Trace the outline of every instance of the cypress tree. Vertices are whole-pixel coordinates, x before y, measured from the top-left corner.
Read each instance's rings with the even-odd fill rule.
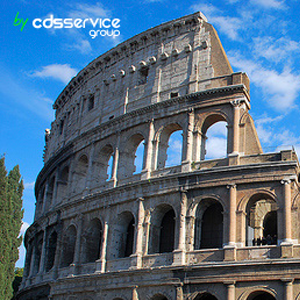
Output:
[[[14,167],[7,176],[7,172],[5,166],[5,160],[3,156],[0,160],[0,299],[7,300],[11,299],[13,290],[12,287],[12,283],[14,279],[14,268],[19,255],[18,248],[21,244],[22,239],[19,235],[22,223],[23,210],[22,209],[22,204],[23,182],[19,170],[19,166]]]

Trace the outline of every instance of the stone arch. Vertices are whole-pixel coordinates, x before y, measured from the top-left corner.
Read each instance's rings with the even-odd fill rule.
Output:
[[[120,152],[120,160],[119,164],[118,177],[121,179],[127,178],[131,176],[135,173],[136,169],[135,162],[136,155],[136,151],[138,147],[145,139],[144,135],[141,133],[136,133],[132,135],[123,143],[123,144],[122,148]],[[143,156],[142,169],[144,169],[145,163],[144,155],[145,151],[143,151]]]
[[[112,254],[113,258],[121,258],[128,257],[133,253],[135,230],[135,218],[133,214],[128,211],[120,213],[116,219],[114,229],[114,241]]]
[[[161,293],[158,293],[154,295],[149,299],[152,300],[169,300],[169,299],[165,294]]]
[[[160,128],[157,133],[156,136],[155,140],[157,141],[157,150],[156,169],[161,169],[165,167],[168,158],[167,155],[167,151],[169,147],[170,139],[171,135],[177,131],[182,131],[182,135],[183,133],[183,127],[177,123],[172,123],[167,125]],[[182,159],[182,146],[181,148],[181,161]],[[183,140],[182,143],[183,145]]]
[[[54,191],[56,179],[55,175],[52,175],[52,178],[51,176],[48,184],[46,199],[47,205],[49,206],[53,203],[54,195]]]
[[[245,235],[245,241],[247,246],[257,246],[269,244],[277,244],[278,235],[277,226],[273,224],[274,222],[278,223],[278,219],[277,212],[278,208],[276,200],[268,193],[261,192],[257,192],[253,194],[248,199],[247,204],[244,211],[245,213],[245,220],[246,224]]]
[[[217,296],[215,292],[214,292],[209,289],[205,289],[207,290],[199,291],[201,292],[198,291],[191,294],[187,299],[188,300],[217,300],[219,299],[219,295]]]
[[[175,246],[175,242],[176,212],[174,208],[169,204],[161,204],[156,207],[151,216],[150,238],[149,245],[149,253],[170,252],[174,250]]]
[[[194,243],[194,249],[221,248],[224,242],[224,221],[223,217],[224,209],[220,202],[213,198],[203,198],[198,204],[195,213]]]
[[[231,125],[231,123],[228,117],[224,112],[220,110],[221,111],[214,111],[206,115],[196,126],[200,132],[201,134],[201,139],[200,146],[201,144],[200,151],[200,160],[204,160],[205,159],[207,144],[206,139],[207,141],[207,139],[206,135],[209,128],[215,124],[219,122],[226,122],[229,129]],[[230,134],[228,130],[227,135],[227,154],[231,152],[230,145]]]
[[[101,243],[102,237],[102,225],[101,221],[97,218],[93,218],[89,223],[84,233],[83,239],[84,243],[84,248],[83,252],[84,262],[87,263],[94,262],[100,258]]]
[[[265,296],[270,297],[272,298],[261,298],[260,300],[276,300],[277,298],[277,292],[272,288],[270,288],[265,286],[261,286],[259,287],[251,287],[246,290],[238,299],[239,300],[258,300],[260,299],[255,299],[256,297],[261,295],[267,297]]]
[[[94,160],[96,163],[96,167],[95,169],[96,171],[94,175],[95,180],[101,183],[103,183],[107,180],[111,178],[112,174],[108,174],[108,166],[110,158],[115,156],[115,150],[111,143],[106,144],[106,145],[101,147],[99,151],[96,152],[96,155]]]
[[[75,247],[77,236],[77,231],[75,226],[74,225],[70,225],[66,230],[63,235],[62,244],[62,253],[61,258],[60,267],[66,267],[73,263],[75,254]]]
[[[50,271],[54,265],[56,253],[57,247],[57,240],[58,236],[56,230],[53,230],[50,234],[48,239],[47,248],[47,253],[45,269],[46,272]]]
[[[32,274],[36,274],[38,273],[40,269],[40,265],[42,252],[43,242],[43,231],[38,233],[35,239],[34,254],[33,267]]]
[[[75,191],[77,192],[80,190],[84,190],[86,187],[86,178],[88,170],[88,166],[89,162],[88,158],[86,154],[82,154],[79,158],[76,163],[76,166],[73,173],[73,180],[72,185],[73,183],[74,193]]]

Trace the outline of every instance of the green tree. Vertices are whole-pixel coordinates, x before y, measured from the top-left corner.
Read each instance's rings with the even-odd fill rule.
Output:
[[[15,166],[9,173],[8,176],[5,166],[5,159],[3,156],[0,160],[0,299],[6,300],[11,299],[13,292],[12,284],[15,276],[15,264],[19,257],[18,247],[21,245],[22,239],[19,235],[22,223],[22,218],[23,214],[22,205],[23,182],[20,175],[19,166]]]

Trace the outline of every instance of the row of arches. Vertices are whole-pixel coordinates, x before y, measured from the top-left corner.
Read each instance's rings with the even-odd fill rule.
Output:
[[[136,250],[138,223],[135,213],[125,211],[120,213],[109,222],[108,238],[104,245],[104,224],[97,215],[89,221],[85,220],[83,228],[78,229],[78,222],[73,222],[63,231],[60,246],[58,243],[58,230],[50,230],[47,234],[47,240],[43,241],[44,233],[40,232],[28,247],[29,257],[28,261],[32,260],[32,264],[29,268],[33,274],[39,271],[43,245],[46,250],[46,262],[44,268],[46,272],[50,271],[57,259],[56,264],[60,267],[66,267],[74,263],[76,250],[81,260],[75,263],[91,263],[100,259],[103,246],[110,249],[106,255],[105,259],[112,260],[120,258],[130,257]],[[201,199],[195,208],[191,207],[191,211],[194,211],[194,221],[185,224],[186,228],[194,233],[187,233],[185,244],[192,242],[193,250],[222,248],[226,241],[226,235],[228,223],[228,219],[224,219],[225,210],[223,203],[211,197]],[[148,254],[173,252],[176,248],[179,226],[179,213],[171,204],[163,203],[152,209],[150,214],[143,217],[142,235],[144,239],[140,241],[144,248],[143,253]],[[267,194],[260,193],[254,195],[250,198],[246,207],[245,246],[277,245],[277,203]],[[78,237],[80,241],[80,248],[76,247]],[[58,245],[60,250],[56,256]],[[150,229],[146,229],[148,223]]]
[[[52,205],[57,199],[61,201],[69,195],[81,193],[87,188],[104,186],[107,181],[114,180],[120,180],[128,178],[145,170],[159,170],[173,166],[180,165],[182,161],[186,159],[186,144],[186,128],[178,123],[172,123],[160,128],[153,137],[152,144],[151,153],[149,153],[148,139],[143,132],[133,134],[124,142],[121,147],[117,145],[117,141],[113,139],[105,145],[95,147],[93,154],[89,153],[82,153],[74,157],[74,162],[66,162],[59,166],[57,170],[51,174],[41,187],[37,196],[39,204],[37,208],[37,215]],[[228,152],[227,123],[224,116],[213,115],[208,117],[202,128],[201,141],[200,153],[193,159],[194,161],[215,158],[225,157]],[[150,156],[152,157],[149,163]]]

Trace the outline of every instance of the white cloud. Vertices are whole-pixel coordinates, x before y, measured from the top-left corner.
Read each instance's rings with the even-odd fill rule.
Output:
[[[16,267],[23,267],[24,265],[25,259],[25,255],[26,251],[23,242],[19,248],[19,258],[17,262],[16,263]],[[24,236],[24,235],[26,231],[30,225],[26,222],[23,221],[22,224],[20,232],[20,236]]]
[[[274,37],[270,37],[263,36],[265,37],[258,37],[254,39],[254,53],[259,56],[267,59],[276,63],[285,60],[295,53],[300,53],[300,43],[292,40],[286,37],[282,37],[276,40]]]
[[[110,17],[111,15],[111,11],[107,9],[105,9],[101,3],[97,2],[95,5],[85,4],[87,3],[80,4],[82,3],[77,3],[68,14],[70,17],[75,18],[92,18],[94,17],[99,18]]]
[[[222,11],[221,11],[213,5],[209,5],[200,3],[195,5],[191,6],[191,10],[194,11],[200,11],[204,13],[207,17],[209,23],[216,25],[220,31],[227,35],[230,39],[234,40],[238,40],[239,39],[239,35],[238,31],[243,28],[243,22],[240,18],[225,16],[222,15]]]
[[[209,136],[206,142],[206,154],[205,158],[207,159],[211,159],[220,158],[226,157],[227,153],[227,140],[228,139],[219,137],[213,136]]]
[[[32,190],[34,188],[35,182],[32,182],[28,183],[24,183],[24,187],[25,189],[29,189]]]
[[[299,96],[300,88],[300,75],[294,73],[287,68],[281,72],[276,71],[278,70],[267,69],[259,63],[249,60],[245,59],[238,53],[234,53],[230,52],[229,55],[229,59],[233,66],[243,71],[247,72],[249,76],[251,81],[258,87],[262,89],[265,98],[271,106],[278,110],[282,110],[283,109],[287,110],[293,108],[295,105],[296,98]]]
[[[74,50],[72,49],[79,50],[82,54],[86,54],[91,52],[92,51],[92,47],[89,41],[80,37],[78,37],[76,43],[74,43],[71,45],[69,45],[67,46],[69,50]]]
[[[52,78],[56,80],[62,81],[65,85],[66,84],[76,75],[78,71],[70,66],[69,64],[62,64],[64,65],[58,64],[51,64],[53,65],[44,66],[42,67],[42,71],[34,71],[31,75],[35,77],[46,78]]]
[[[30,225],[26,222],[23,221],[22,224],[20,231],[20,236],[23,236]]]
[[[285,8],[285,1],[271,0],[250,0],[251,3],[257,5],[261,6],[265,8],[268,8],[281,9]]]

